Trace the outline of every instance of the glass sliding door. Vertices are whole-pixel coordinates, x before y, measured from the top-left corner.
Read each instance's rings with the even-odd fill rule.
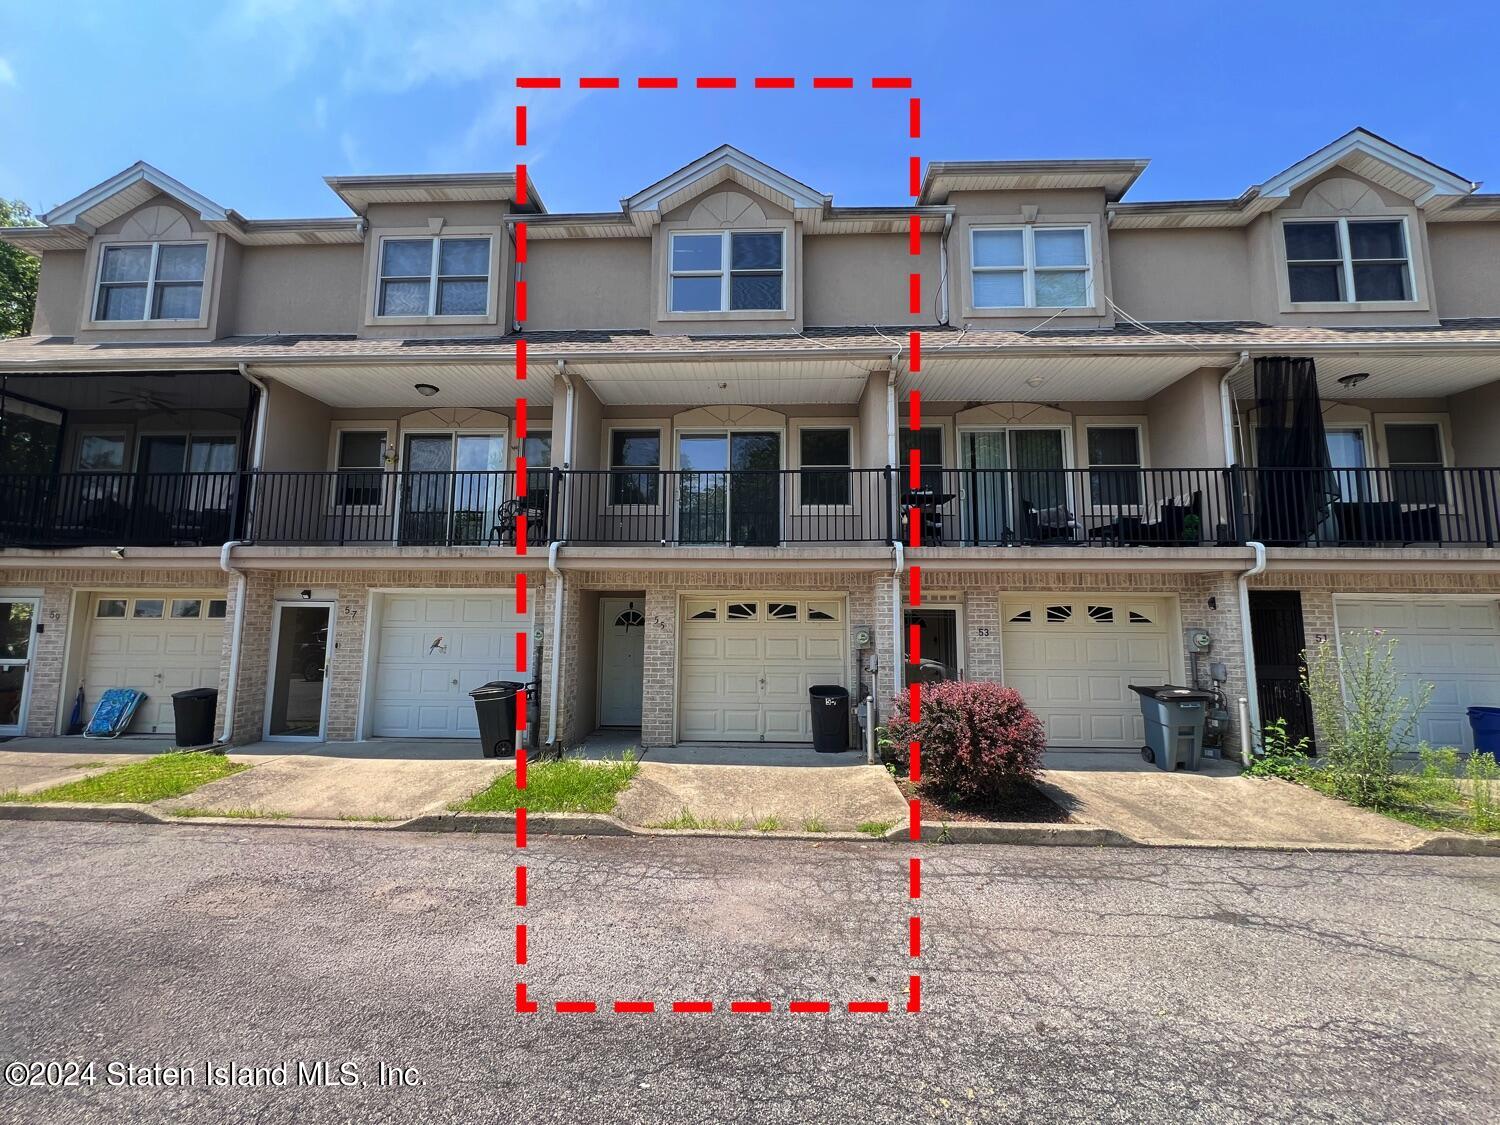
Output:
[[[678,441],[678,541],[693,544],[777,545],[781,535],[780,477],[781,435],[774,432],[680,434]]]
[[[435,434],[409,434],[405,440],[400,538],[404,544],[469,545],[484,543],[498,521],[496,513],[504,498],[505,445],[501,434]]]
[[[977,545],[994,545],[1071,537],[1074,518],[1067,473],[1066,432],[1060,429],[993,429],[960,432],[965,539]]]
[[[1007,540],[1007,531],[1011,526],[1008,469],[1010,464],[1007,434],[1003,431],[973,431],[963,433],[961,443],[962,461],[965,472],[965,492],[962,508],[965,515],[964,540],[976,545],[999,545]]]

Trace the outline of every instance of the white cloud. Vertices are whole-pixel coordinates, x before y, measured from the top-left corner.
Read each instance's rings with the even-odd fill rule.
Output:
[[[11,64],[4,57],[0,57],[0,86],[9,86],[14,87],[18,85],[16,74]]]
[[[451,125],[433,127],[431,156],[449,166],[504,163],[493,150],[509,143],[517,94],[513,78],[523,74],[610,74],[627,54],[660,46],[660,31],[647,35],[618,5],[592,0],[458,0],[440,5],[411,4],[408,0],[323,0],[315,5],[296,0],[239,0],[215,26],[217,36],[270,61],[267,81],[312,81],[345,94],[398,94],[478,82],[484,89],[478,98],[454,98]],[[551,117],[561,117],[578,99],[576,90],[544,92],[537,106]],[[312,111],[321,128],[327,110],[326,95],[319,95]]]

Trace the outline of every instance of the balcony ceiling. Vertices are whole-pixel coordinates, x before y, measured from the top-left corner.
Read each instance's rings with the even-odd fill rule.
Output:
[[[898,385],[903,394],[917,388],[925,398],[936,401],[1039,401],[1043,402],[1134,401],[1147,399],[1199,367],[1230,367],[1238,357],[1232,352],[1206,351],[1180,355],[1164,354],[1144,356],[1030,356],[1023,353],[949,358],[934,349],[923,354],[921,371],[915,374],[904,369]]]
[[[580,376],[605,405],[666,405],[683,406],[724,405],[855,404],[864,392],[871,369],[884,361],[823,360],[682,362],[667,364],[641,363],[592,363],[570,364],[568,370]]]
[[[508,409],[518,397],[525,397],[532,408],[550,406],[553,396],[551,369],[533,367],[525,384],[515,381],[513,364],[490,363],[452,364],[351,365],[328,364],[252,366],[251,371],[336,408],[392,407],[406,409],[445,408]],[[439,393],[428,398],[414,388],[417,383],[436,385]]]
[[[30,402],[68,412],[95,411],[107,412],[201,410],[242,413],[248,405],[250,386],[237,372],[188,372],[166,373],[129,372],[116,374],[15,374],[6,376],[3,387],[13,394]]]
[[[1482,354],[1395,354],[1352,352],[1316,355],[1316,363],[1320,396],[1326,400],[1442,398],[1500,380],[1500,357]],[[1236,398],[1254,398],[1254,373],[1252,364],[1235,377],[1233,388]],[[1369,377],[1352,387],[1339,384],[1339,378],[1365,372]]]

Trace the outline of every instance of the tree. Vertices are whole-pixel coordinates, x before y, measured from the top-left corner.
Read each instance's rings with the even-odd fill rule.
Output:
[[[28,335],[31,329],[39,275],[39,259],[7,243],[0,242],[0,338]],[[21,201],[0,199],[0,226],[40,226],[27,205]]]

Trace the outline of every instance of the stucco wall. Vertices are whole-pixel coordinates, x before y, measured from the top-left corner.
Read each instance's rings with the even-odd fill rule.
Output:
[[[939,265],[938,234],[924,235],[919,259],[910,255],[907,234],[893,235],[825,235],[804,237],[804,320],[810,326],[934,324],[938,320],[934,305],[938,294]],[[918,271],[922,277],[922,308],[915,314],[909,310],[909,275]]]
[[[1224,444],[1220,384],[1224,371],[1212,368],[1200,368],[1159,392],[1144,404],[1149,424],[1152,465],[1163,468],[1221,467],[1227,464]]]
[[[646,329],[649,323],[652,291],[650,240],[642,238],[578,240],[529,239],[524,274],[527,285],[527,328],[531,330],[596,329]]]
[[[1500,467],[1500,379],[1493,383],[1450,397],[1447,401],[1455,466],[1464,467]]]
[[[84,252],[56,250],[46,252],[41,261],[37,298],[31,334],[38,337],[57,336],[72,336],[77,330],[80,317],[79,303],[83,289]]]
[[[1438,222],[1427,226],[1433,280],[1439,313],[1444,319],[1500,316],[1500,223]]]
[[[358,245],[332,245],[324,246],[253,246],[241,248],[233,330],[240,334],[305,333],[353,333],[358,329],[363,249]]]
[[[1138,319],[1148,322],[1190,320],[1241,320],[1249,317],[1250,299],[1249,257],[1244,230],[1207,228],[1191,230],[1117,229],[1110,232],[1111,273],[1114,287],[1112,296],[1118,305]]]
[[[265,442],[263,452],[263,469],[279,471],[324,471],[329,468],[330,422],[334,412],[327,405],[296,390],[268,379],[269,394],[265,422]]]

